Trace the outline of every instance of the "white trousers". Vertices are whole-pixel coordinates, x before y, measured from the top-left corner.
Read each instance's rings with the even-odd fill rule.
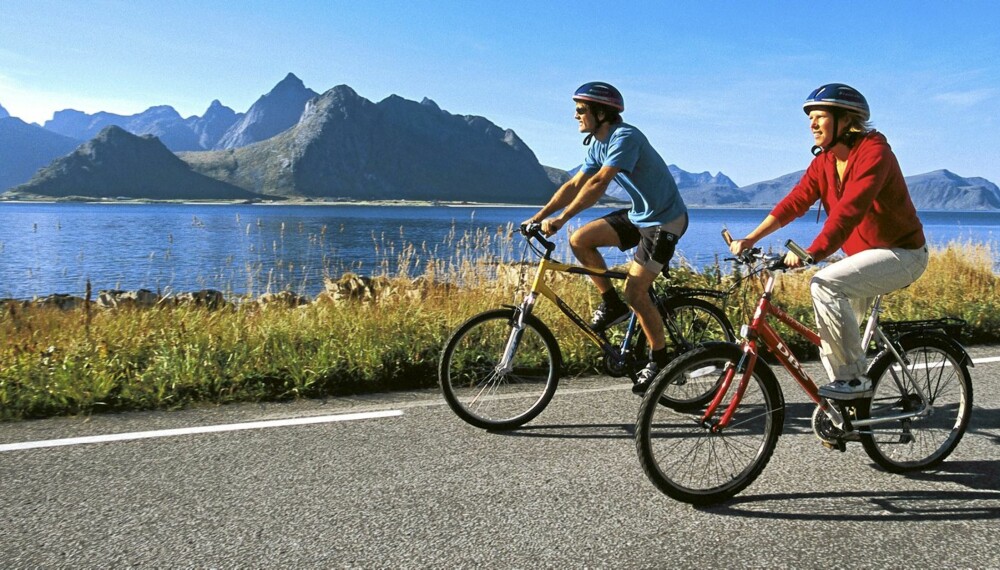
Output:
[[[925,246],[917,249],[874,249],[863,251],[827,266],[815,274],[810,284],[818,330],[821,341],[821,355],[824,366],[831,381],[852,379],[864,374],[867,368],[865,347],[861,346],[860,324],[875,296],[902,288],[914,282],[926,269],[928,262],[928,250]]]

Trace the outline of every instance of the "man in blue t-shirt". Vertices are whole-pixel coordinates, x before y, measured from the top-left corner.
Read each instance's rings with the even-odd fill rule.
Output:
[[[577,259],[587,267],[608,269],[598,247],[615,246],[624,251],[638,246],[628,272],[624,290],[628,304],[635,311],[652,350],[650,363],[638,374],[638,382],[632,391],[643,393],[661,368],[668,364],[663,323],[648,293],[656,276],[666,271],[678,240],[686,230],[688,222],[687,210],[666,164],[638,129],[622,122],[620,115],[624,110],[623,98],[618,90],[607,83],[591,82],[580,87],[573,97],[580,132],[587,134],[583,144],[589,145],[586,161],[578,172],[558,189],[546,205],[527,222],[541,221],[542,231],[548,235],[556,233],[568,220],[596,203],[614,179],[632,199],[632,208],[620,210],[588,223],[570,236],[570,245]],[[602,331],[628,317],[628,309],[607,277],[591,276],[602,296],[602,302],[595,312],[591,325],[595,331]],[[559,216],[550,217],[561,209]]]

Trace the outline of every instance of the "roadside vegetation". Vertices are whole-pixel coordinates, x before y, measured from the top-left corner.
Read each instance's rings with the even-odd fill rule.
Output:
[[[396,264],[383,264],[374,277],[381,285],[378,294],[337,299],[328,296],[301,307],[239,298],[222,308],[166,303],[150,308],[99,309],[91,302],[69,310],[8,301],[0,313],[0,421],[129,410],[174,409],[188,406],[325,397],[383,390],[434,387],[438,356],[451,331],[463,320],[487,309],[518,302],[534,271],[533,257],[520,264],[520,237],[510,235],[510,227],[494,231],[451,237],[448,256],[428,255],[425,247],[403,246]],[[992,270],[993,251],[986,245],[963,243],[933,251],[929,270],[916,284],[887,298],[885,318],[900,320],[955,316],[969,321],[962,339],[967,344],[1000,341],[1000,279]],[[538,313],[558,337],[570,375],[598,371],[600,356],[584,337],[547,302],[541,302]],[[732,269],[725,260],[706,268],[690,268],[682,262],[672,272],[673,284],[724,289],[737,281]],[[808,296],[809,270],[784,276],[778,291],[778,302],[808,325],[814,322]],[[586,278],[561,276],[555,287],[571,306],[587,316],[599,300]],[[746,312],[760,288],[746,282],[731,295],[726,309],[736,327],[747,320]],[[809,355],[809,350],[800,344],[795,349]]]

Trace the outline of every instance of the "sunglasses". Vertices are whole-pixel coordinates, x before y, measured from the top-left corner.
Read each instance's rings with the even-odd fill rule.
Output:
[[[575,109],[575,114],[578,116],[584,116],[589,112],[589,108],[585,106],[577,106]]]

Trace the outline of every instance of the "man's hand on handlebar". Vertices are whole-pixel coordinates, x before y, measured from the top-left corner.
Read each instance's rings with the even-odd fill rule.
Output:
[[[550,237],[559,231],[563,226],[565,222],[558,218],[547,218],[541,222],[541,231],[545,236]]]
[[[539,222],[532,218],[530,218],[520,224],[521,233],[525,233],[533,226],[538,227],[544,236],[549,237],[558,232],[558,230],[562,228],[565,222],[558,218],[547,218]]]

